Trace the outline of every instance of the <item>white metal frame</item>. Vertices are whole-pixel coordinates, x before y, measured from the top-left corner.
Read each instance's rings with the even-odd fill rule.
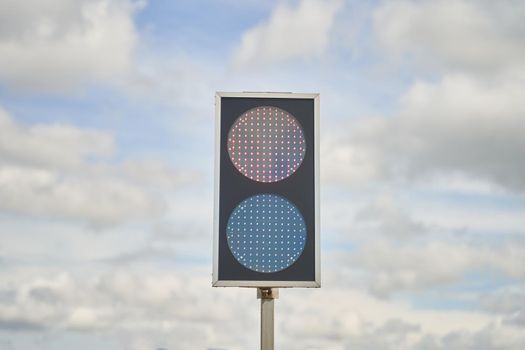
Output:
[[[316,288],[321,286],[320,243],[320,209],[319,202],[320,198],[319,187],[320,172],[319,159],[319,116],[320,112],[319,99],[319,94],[315,93],[294,93],[272,92],[217,92],[215,98],[215,162],[214,219],[213,254],[213,275],[212,286],[217,287],[297,287]],[[219,196],[220,170],[221,102],[221,97],[258,98],[278,98],[301,99],[313,99],[314,103],[314,169],[315,173],[314,177],[315,195],[315,260],[315,281],[244,281],[222,280],[218,280],[219,238]]]

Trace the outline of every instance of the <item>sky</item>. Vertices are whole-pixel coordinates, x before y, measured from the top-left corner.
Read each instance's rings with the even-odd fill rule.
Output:
[[[176,0],[50,0],[0,2],[0,350],[200,350],[236,350],[259,348],[259,303],[252,288],[211,288],[214,145],[214,96],[216,91],[280,91],[321,93],[321,229],[322,289],[282,289],[276,304],[276,348],[293,350],[520,350],[525,348],[525,38],[525,2],[516,0],[396,1],[318,0]]]

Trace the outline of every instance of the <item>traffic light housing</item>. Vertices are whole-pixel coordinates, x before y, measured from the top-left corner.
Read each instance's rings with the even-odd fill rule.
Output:
[[[320,287],[319,202],[319,94],[269,93],[233,93],[217,92],[216,97],[216,140],[213,286],[264,287]]]

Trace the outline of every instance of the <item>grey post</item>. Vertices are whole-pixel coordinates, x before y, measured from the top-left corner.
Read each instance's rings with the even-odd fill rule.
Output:
[[[257,288],[257,298],[262,300],[261,301],[261,350],[274,350],[274,299],[278,298],[278,288]]]

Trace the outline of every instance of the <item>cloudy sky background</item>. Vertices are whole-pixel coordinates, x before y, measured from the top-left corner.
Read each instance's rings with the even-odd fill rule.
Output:
[[[197,1],[67,0],[26,1],[2,0],[0,4],[0,350],[113,350],[258,349],[258,302],[253,289],[211,289],[211,261],[215,91],[271,91],[320,92],[321,98],[322,289],[318,290],[283,290],[276,306],[276,346],[283,350],[520,350],[525,348],[525,18],[524,1],[406,1],[298,0],[269,1],[235,0]]]

